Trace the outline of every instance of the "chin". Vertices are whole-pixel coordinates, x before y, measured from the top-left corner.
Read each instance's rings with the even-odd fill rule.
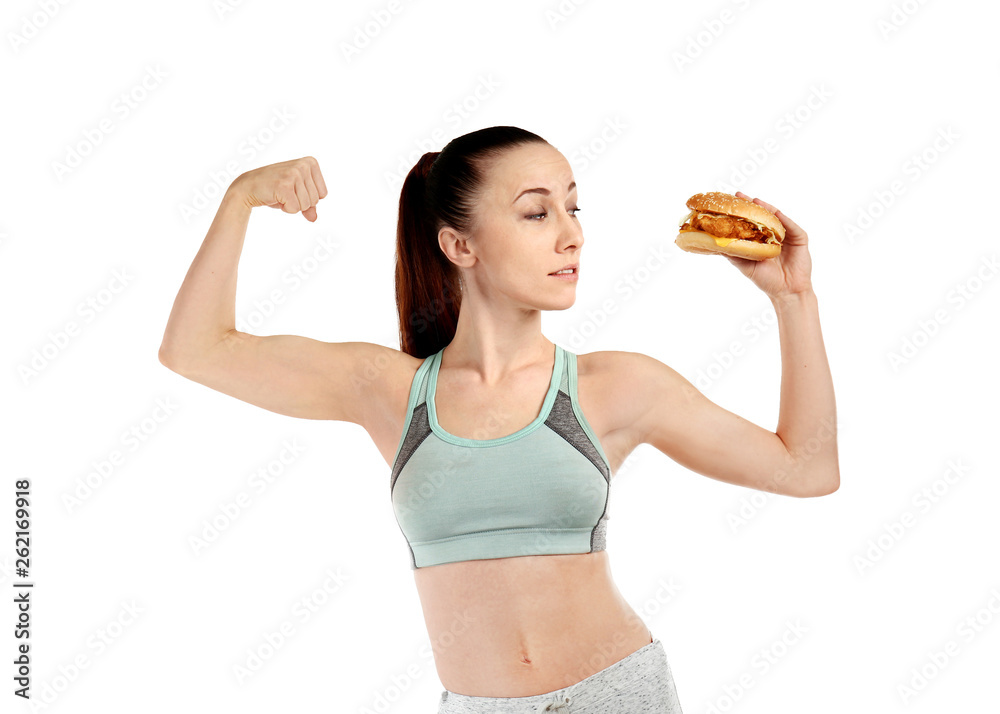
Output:
[[[569,309],[575,304],[576,300],[575,290],[571,293],[567,291],[565,295],[545,301],[539,301],[536,295],[535,304],[535,308],[540,310],[553,311],[559,311]]]
[[[555,281],[547,279],[549,284],[519,285],[505,294],[515,304],[527,309],[550,311],[558,311],[570,309],[576,303],[576,288],[563,285],[552,285]]]

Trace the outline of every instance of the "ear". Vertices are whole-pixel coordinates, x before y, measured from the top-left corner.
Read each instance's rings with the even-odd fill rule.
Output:
[[[458,266],[468,268],[474,264],[477,258],[469,237],[462,234],[449,227],[444,227],[438,232],[438,245],[451,262]]]

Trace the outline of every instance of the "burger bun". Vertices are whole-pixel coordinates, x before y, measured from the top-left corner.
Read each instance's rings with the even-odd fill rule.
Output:
[[[724,246],[718,245],[713,236],[702,231],[692,230],[694,231],[682,231],[675,240],[675,244],[683,250],[694,253],[710,254],[715,253],[758,261],[776,257],[781,253],[781,244],[767,243],[760,243],[755,241],[739,239],[733,240]]]
[[[780,254],[786,230],[775,214],[752,201],[722,192],[707,192],[693,195],[686,201],[687,208],[694,212],[704,212],[731,216],[765,226],[772,231],[778,242],[763,243],[756,240],[719,238],[727,244],[719,245],[713,235],[702,230],[682,230],[675,241],[676,245],[687,252],[709,254],[716,253],[758,261],[775,257]]]

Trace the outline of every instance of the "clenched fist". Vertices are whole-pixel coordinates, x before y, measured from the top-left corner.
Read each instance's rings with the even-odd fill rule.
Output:
[[[264,166],[241,174],[233,182],[230,188],[250,209],[259,206],[277,207],[287,213],[302,213],[307,220],[313,222],[317,220],[316,206],[321,198],[325,198],[328,192],[317,160],[310,156]]]

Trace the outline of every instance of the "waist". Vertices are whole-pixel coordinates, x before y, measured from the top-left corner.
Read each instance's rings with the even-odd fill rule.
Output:
[[[651,641],[650,631],[619,592],[612,579],[606,550],[594,553],[530,556],[461,562],[418,569],[413,571],[431,642],[438,677],[447,690],[471,696],[494,697],[533,696],[569,686],[617,662]]]

